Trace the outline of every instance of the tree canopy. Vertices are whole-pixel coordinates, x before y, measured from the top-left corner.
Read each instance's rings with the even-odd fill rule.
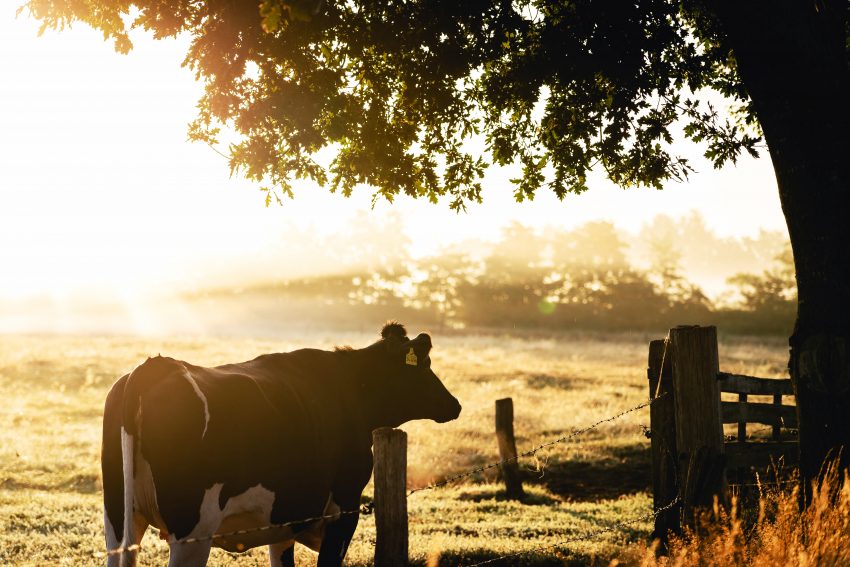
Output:
[[[162,38],[186,34],[192,41],[184,62],[206,83],[197,118],[190,126],[190,138],[216,144],[232,131],[230,167],[266,184],[266,203],[292,193],[292,180],[309,177],[348,196],[360,183],[375,188],[374,199],[404,194],[436,201],[445,196],[454,210],[481,199],[481,180],[488,163],[521,165],[521,173],[513,180],[517,200],[528,199],[543,187],[558,196],[586,191],[588,172],[599,166],[619,186],[660,186],[665,179],[686,177],[692,166],[677,152],[677,133],[704,145],[706,157],[718,167],[746,152],[756,155],[762,133],[770,152],[794,256],[798,298],[789,365],[797,399],[802,492],[806,501],[827,457],[838,454],[843,468],[850,467],[850,426],[850,365],[842,363],[850,358],[850,278],[850,137],[850,2],[846,0],[467,0],[349,0],[342,2],[315,0],[30,0],[26,8],[47,27],[61,28],[79,19],[101,30],[120,52],[131,48],[129,30],[143,28]],[[728,119],[702,99],[704,92],[715,92],[733,104]],[[331,164],[322,164],[320,151],[333,148]]]
[[[123,53],[131,49],[130,30],[141,27],[159,38],[188,34],[192,42],[184,61],[206,85],[197,117],[190,126],[191,139],[219,144],[223,129],[237,133],[230,145],[230,167],[265,185],[267,203],[291,193],[293,180],[307,177],[348,196],[359,183],[373,187],[375,198],[404,194],[436,201],[445,195],[454,210],[481,199],[481,178],[488,164],[521,164],[522,174],[513,180],[516,200],[531,198],[542,186],[559,196],[586,191],[588,172],[598,166],[621,187],[645,185],[659,188],[664,180],[685,178],[692,167],[672,146],[680,134],[705,145],[705,156],[718,167],[745,152],[756,155],[760,135],[749,99],[714,17],[697,2],[666,0],[605,1],[601,0],[472,0],[464,2],[441,0],[324,2],[320,0],[195,1],[185,0],[31,0],[25,7],[48,28],[62,28],[80,20],[98,29]],[[705,89],[716,91],[734,103],[731,119],[699,99]],[[323,164],[317,154],[324,148],[334,148],[332,162]]]

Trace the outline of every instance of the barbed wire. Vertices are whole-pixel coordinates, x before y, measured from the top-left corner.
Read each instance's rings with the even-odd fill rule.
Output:
[[[440,488],[458,480],[469,477],[487,470],[502,466],[522,458],[531,456],[544,449],[573,439],[597,428],[602,425],[616,420],[624,416],[649,406],[657,400],[667,395],[667,391],[658,396],[609,417],[599,420],[588,426],[579,429],[575,429],[569,434],[539,445],[514,457],[478,467],[466,472],[450,476],[442,481],[408,491],[407,498],[416,493]],[[229,532],[176,540],[173,544],[184,544],[197,543],[287,527],[329,519],[337,519],[342,516],[357,514],[370,515],[374,506],[370,503],[357,509],[281,523]],[[100,557],[121,554],[140,550],[140,545],[134,544],[129,546],[116,548],[95,554]]]
[[[769,489],[776,488],[787,485],[799,484],[799,479],[784,479],[782,480],[777,480],[754,483],[740,483],[728,482],[729,486],[734,488],[741,487],[753,487]]]
[[[362,504],[358,509],[354,510],[341,511],[334,514],[329,514],[276,524],[272,524],[255,528],[248,528],[229,532],[217,533],[211,535],[178,539],[172,544],[184,544],[199,543],[217,539],[221,539],[298,525],[311,523],[322,520],[336,520],[343,516],[358,514],[367,516],[372,514],[374,508],[373,503]],[[103,557],[111,555],[116,555],[139,550],[141,545],[135,544],[129,546],[111,549],[105,552],[97,553],[96,556]]]
[[[495,462],[477,467],[468,471],[450,476],[441,481],[418,488],[410,490],[407,495],[409,497],[416,493],[431,490],[445,486],[451,483],[509,463],[515,462],[522,458],[531,456],[546,448],[569,441],[590,431],[606,423],[614,421],[624,416],[649,406],[657,400],[667,395],[667,391],[659,395],[610,417],[598,421],[581,429],[575,429],[569,434],[539,445],[514,457]]]
[[[536,552],[596,538],[603,534],[612,532],[619,529],[623,529],[637,523],[655,518],[662,513],[676,506],[681,501],[677,495],[670,503],[645,515],[633,518],[627,521],[615,523],[596,530],[589,531],[582,535],[569,538],[553,543],[540,545],[520,551],[500,556],[465,566],[467,567],[477,567],[520,556]]]

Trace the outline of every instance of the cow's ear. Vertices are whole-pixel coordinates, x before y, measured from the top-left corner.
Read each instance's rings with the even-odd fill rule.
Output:
[[[432,343],[430,335],[426,333],[420,333],[417,337],[410,341],[409,342],[417,351],[427,355],[430,351],[432,347]]]
[[[431,339],[428,334],[422,333],[415,338],[405,342],[401,345],[402,350],[405,354],[405,364],[413,366],[419,366],[419,363],[427,358],[432,347]]]

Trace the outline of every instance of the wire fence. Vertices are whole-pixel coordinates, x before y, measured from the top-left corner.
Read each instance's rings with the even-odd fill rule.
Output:
[[[624,416],[649,406],[657,400],[667,395],[667,391],[658,396],[612,416],[598,421],[581,429],[575,429],[569,434],[539,445],[514,457],[495,462],[477,467],[468,471],[450,476],[441,481],[408,491],[408,497],[416,493],[440,488],[462,479],[517,461],[522,458],[533,456],[540,451],[555,445],[567,442],[591,431],[606,423],[614,421]]]
[[[373,508],[372,503],[362,505],[356,510],[350,510],[342,511],[332,514],[321,515],[298,520],[274,524],[253,528],[217,533],[210,535],[195,537],[189,537],[176,540],[173,544],[186,544],[199,543],[234,537],[271,530],[304,525],[324,520],[336,520],[344,516],[356,514],[365,515],[371,515]],[[111,549],[97,555],[101,557],[112,555],[116,555],[139,550],[141,545],[136,544],[128,546]]]
[[[596,429],[604,424],[612,422],[647,407],[669,393],[665,392],[657,396],[611,416],[597,421],[582,428],[574,429],[571,433],[541,444],[519,454],[513,458],[498,461],[474,468],[468,471],[450,476],[442,480],[407,492],[408,498],[414,494],[437,489],[455,482],[516,461],[522,458],[530,457],[544,449],[567,442]],[[359,509],[340,511],[334,514],[320,515],[281,523],[271,524],[264,526],[202,536],[182,538],[170,543],[170,545],[198,543],[236,537],[254,533],[290,527],[307,525],[321,520],[335,520],[342,516],[358,514],[367,515],[372,514],[372,503],[363,505]],[[570,543],[592,539],[606,533],[655,517],[678,504],[678,496],[675,500],[649,514],[632,519],[626,522],[614,524],[598,530],[590,531],[580,536],[491,559],[474,565],[481,565],[550,548],[566,545]],[[105,552],[95,553],[97,557],[117,555],[140,550],[140,545],[133,545],[110,549]]]

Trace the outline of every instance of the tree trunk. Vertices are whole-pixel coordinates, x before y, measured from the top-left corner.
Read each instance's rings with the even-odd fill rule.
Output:
[[[717,12],[768,144],[794,254],[798,292],[798,311],[790,346],[789,371],[795,387],[799,419],[800,465],[805,497],[811,494],[810,480],[818,477],[825,459],[840,452],[841,464],[847,467],[850,447],[850,141],[850,70],[845,42],[846,2],[773,0],[755,2],[723,0],[717,3]]]

